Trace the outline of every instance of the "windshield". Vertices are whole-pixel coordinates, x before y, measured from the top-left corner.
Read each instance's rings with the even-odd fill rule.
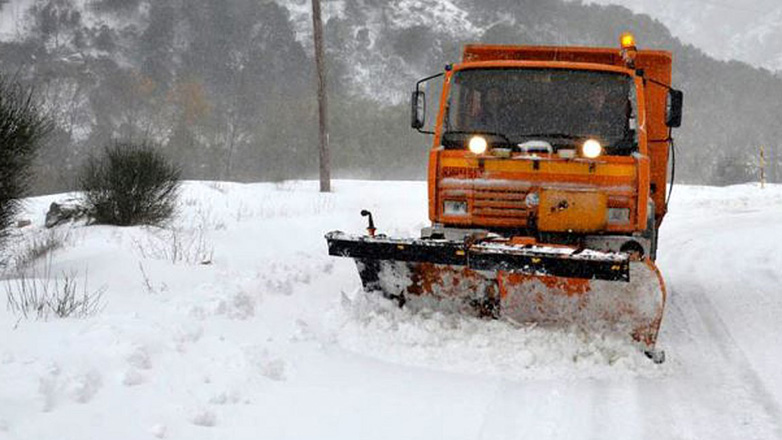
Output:
[[[446,121],[446,133],[462,134],[480,132],[498,134],[505,142],[518,143],[533,139],[544,139],[557,146],[572,145],[586,138],[596,138],[617,154],[629,154],[635,147],[635,90],[630,76],[611,72],[555,69],[471,69],[456,72],[453,77]]]

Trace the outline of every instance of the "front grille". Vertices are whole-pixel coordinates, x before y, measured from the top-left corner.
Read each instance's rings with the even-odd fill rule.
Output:
[[[442,182],[440,193],[440,200],[466,200],[469,205],[469,214],[474,219],[481,219],[478,223],[495,220],[506,226],[522,227],[526,225],[530,209],[526,204],[525,199],[531,187],[527,184],[521,184],[517,182],[502,181],[454,180],[447,179]]]
[[[497,189],[492,190],[475,190],[473,198],[473,215],[484,217],[495,217],[510,218],[517,217],[526,220],[528,208],[525,203],[527,192],[522,192]]]

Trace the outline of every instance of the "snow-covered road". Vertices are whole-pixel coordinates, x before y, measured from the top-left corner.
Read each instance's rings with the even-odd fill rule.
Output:
[[[661,238],[665,251],[659,261],[672,291],[664,338],[674,359],[681,365],[681,377],[686,382],[677,388],[680,398],[670,402],[674,409],[683,404],[675,414],[694,414],[678,424],[688,429],[699,428],[692,434],[698,438],[709,432],[713,438],[782,438],[782,368],[778,365],[782,359],[782,256],[779,246],[782,242],[782,202],[777,195],[761,197],[762,192],[753,185],[720,189],[706,188],[687,188],[673,208]]]
[[[34,225],[19,232],[10,250],[18,253],[53,235],[63,246],[28,266],[28,277],[40,277],[46,265],[52,279],[69,275],[82,283],[88,278],[88,293],[105,286],[103,310],[86,319],[24,320],[9,310],[0,310],[0,439],[210,439],[215,438],[332,439],[522,439],[527,438],[782,439],[782,255],[782,185],[761,190],[751,184],[726,188],[678,187],[661,233],[659,265],[667,281],[669,300],[659,344],[667,353],[668,362],[656,366],[623,340],[589,337],[578,332],[514,327],[506,323],[431,312],[411,313],[363,292],[352,261],[327,257],[322,233],[334,229],[363,231],[362,207],[373,211],[379,228],[390,235],[413,236],[427,223],[425,183],[338,181],[332,194],[317,194],[315,182],[288,182],[273,184],[188,183],[183,190],[182,213],[172,231],[147,228],[60,227],[53,234],[40,227],[51,196],[29,200],[27,212]],[[2,292],[14,291],[18,277],[9,266]]]

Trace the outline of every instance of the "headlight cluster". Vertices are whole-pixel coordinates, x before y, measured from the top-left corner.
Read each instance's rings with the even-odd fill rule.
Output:
[[[594,139],[588,139],[581,145],[581,155],[586,158],[593,159],[599,157],[603,152],[603,148],[600,142]],[[488,142],[485,137],[478,135],[471,137],[468,143],[468,148],[473,154],[480,155],[485,153],[488,148]]]

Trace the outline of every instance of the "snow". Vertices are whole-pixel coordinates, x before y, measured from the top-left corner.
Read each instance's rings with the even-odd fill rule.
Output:
[[[283,7],[287,8],[294,26],[296,35],[296,40],[306,48],[311,50],[313,42],[312,33],[312,5],[310,1],[306,0],[275,0]],[[344,18],[345,1],[327,1],[321,4],[321,20],[326,23],[333,18],[339,19]]]
[[[0,307],[0,439],[207,439],[216,438],[453,439],[554,438],[781,439],[782,360],[782,295],[782,255],[777,248],[782,236],[782,186],[743,185],[724,188],[677,186],[661,235],[659,264],[667,282],[669,300],[659,344],[667,353],[668,362],[655,366],[627,342],[608,335],[589,336],[572,329],[525,327],[428,310],[412,312],[362,292],[354,263],[349,259],[328,257],[324,233],[336,229],[358,234],[367,226],[358,211],[371,209],[380,233],[413,238],[427,222],[426,182],[335,181],[333,194],[318,194],[316,181],[260,184],[189,182],[184,186],[179,217],[167,228],[64,225],[53,230],[63,245],[33,263],[36,277],[71,277],[90,293],[105,289],[99,312],[86,318],[24,319]],[[16,231],[6,251],[17,253],[53,234],[42,227],[47,206],[62,195],[28,199],[24,215],[34,225]],[[2,293],[19,281],[12,263],[3,274]]]
[[[90,29],[97,29],[105,25],[114,30],[121,31],[132,29],[138,25],[138,12],[145,13],[147,11],[135,11],[121,15],[102,12],[93,7],[91,0],[69,0],[53,3],[56,8],[76,10],[80,13],[81,24]],[[10,0],[0,7],[0,41],[4,42],[18,40],[26,37],[34,24],[29,15],[32,8],[45,6],[47,3],[41,0]]]
[[[421,26],[456,37],[463,38],[467,35],[477,36],[481,31],[468,18],[469,13],[451,0],[390,0],[381,11],[366,10],[367,15],[371,17],[364,25],[371,29],[370,35],[373,39],[379,33],[378,26],[389,26],[393,29],[405,29],[417,26]],[[288,9],[296,30],[296,40],[306,47],[311,47],[312,37],[312,14],[311,3],[306,0],[275,0],[281,5]],[[346,1],[341,0],[322,2],[322,21],[327,22],[333,18],[345,18]]]
[[[24,18],[31,4],[31,0],[10,0],[0,7],[0,41],[8,41],[14,39],[28,32],[24,23]]]
[[[388,47],[377,47],[376,43],[382,35],[393,33],[405,33],[411,29],[419,27],[461,40],[476,40],[484,30],[472,22],[473,18],[460,2],[452,0],[390,0],[375,4],[363,1],[355,2],[336,0],[322,2],[322,21],[327,24],[331,19],[345,19],[354,38],[343,42],[340,56],[347,56],[345,79],[350,79],[353,92],[368,97],[380,103],[398,105],[409,99],[409,94],[399,92],[409,88],[419,79],[434,73],[427,70],[423,71],[405,61],[399,54],[390,52]],[[289,12],[296,39],[308,52],[312,53],[312,10],[310,0],[274,0]],[[358,39],[358,34],[366,34],[366,45]],[[389,70],[396,71],[396,75],[389,75]],[[405,72],[402,76],[398,74],[399,69]]]

